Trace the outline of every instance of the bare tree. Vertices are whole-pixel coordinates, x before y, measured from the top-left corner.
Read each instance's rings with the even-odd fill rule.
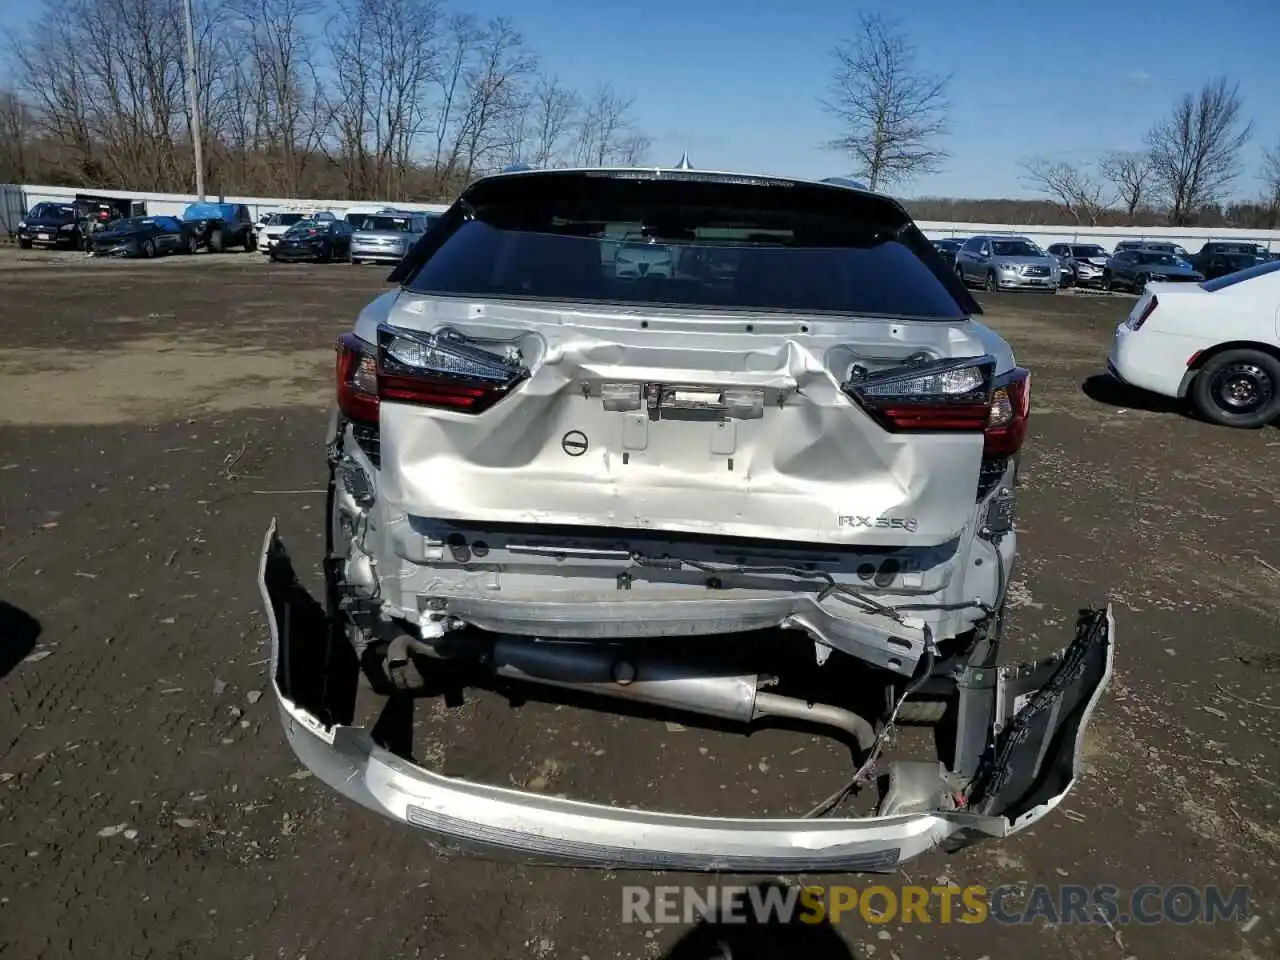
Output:
[[[950,77],[930,74],[916,69],[915,52],[896,22],[875,14],[861,14],[855,36],[835,47],[836,66],[830,92],[821,105],[841,124],[842,134],[826,145],[847,152],[873,190],[939,170],[950,154],[937,143],[947,131],[950,104],[947,94]]]
[[[323,135],[325,119],[307,20],[320,12],[318,0],[231,0],[228,12],[235,44],[246,53],[244,58],[231,58],[240,74],[230,80],[240,101],[237,112],[226,119],[240,128],[243,143],[264,158],[268,166],[260,180],[270,191],[296,195],[309,157],[313,156]]]
[[[22,183],[27,181],[29,172],[27,150],[34,128],[33,118],[26,105],[14,91],[0,89],[0,182],[11,182]]]
[[[1105,155],[1099,162],[1099,173],[1114,189],[1119,202],[1124,208],[1127,218],[1132,221],[1139,207],[1147,195],[1147,190],[1152,174],[1151,160],[1148,153],[1116,151]]]
[[[1086,168],[1061,161],[1054,161],[1038,158],[1022,162],[1024,182],[1047,195],[1055,206],[1076,224],[1096,225],[1106,206],[1103,200],[1103,187]]]
[[[1264,151],[1261,177],[1264,187],[1264,204],[1269,210],[1272,225],[1280,214],[1280,143]]]
[[[578,120],[574,150],[574,161],[582,165],[632,164],[640,162],[650,145],[649,137],[635,131],[635,123],[631,116],[635,100],[619,95],[609,84],[600,84],[584,104]]]
[[[1172,222],[1177,225],[1187,225],[1199,209],[1220,199],[1240,170],[1240,151],[1251,135],[1252,124],[1244,120],[1238,86],[1223,76],[1204,84],[1198,94],[1185,94],[1174,108],[1170,116],[1153,127],[1148,135],[1153,181],[1168,205]]]
[[[509,156],[512,151],[511,132],[523,132],[510,122],[511,118],[523,115],[529,105],[525,85],[538,64],[509,20],[498,18],[488,24],[478,39],[475,62],[463,77],[466,97],[463,144],[465,159],[464,180],[469,181],[494,153],[505,151]]]
[[[579,98],[574,92],[561,85],[557,77],[541,77],[533,87],[531,106],[526,116],[529,151],[529,162],[536,167],[550,167],[562,158],[567,147],[566,140],[572,136],[573,128],[580,106]]]
[[[330,108],[339,152],[348,170],[348,191],[356,195],[379,194],[391,200],[405,194],[404,174],[426,128],[430,109],[429,84],[436,72],[440,50],[440,0],[342,0],[329,27],[329,44],[336,89]]]

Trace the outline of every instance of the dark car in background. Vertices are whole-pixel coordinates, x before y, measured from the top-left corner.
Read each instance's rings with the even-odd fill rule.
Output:
[[[39,202],[17,224],[17,242],[20,248],[45,247],[79,249],[81,245],[80,213],[74,204],[51,202]]]
[[[1201,282],[1206,278],[1186,261],[1170,253],[1155,249],[1139,248],[1120,250],[1108,260],[1103,273],[1103,288],[1110,291],[1125,286],[1134,292],[1141,293],[1149,281],[1174,282]]]
[[[1168,254],[1176,259],[1183,261],[1185,265],[1191,266],[1192,255],[1183,247],[1179,244],[1167,241],[1128,240],[1117,243],[1114,253],[1135,250],[1144,250]]]
[[[269,256],[272,261],[297,262],[325,262],[348,259],[351,251],[352,225],[345,220],[336,219],[327,221],[303,220],[291,227],[271,250]]]
[[[933,242],[933,246],[937,251],[942,259],[950,268],[955,269],[956,255],[964,242],[964,239],[954,238],[947,238],[939,240]]]
[[[1207,279],[1213,279],[1270,261],[1270,255],[1261,245],[1244,242],[1211,241],[1205,243],[1199,252],[1191,258],[1192,265]]]
[[[196,239],[189,225],[176,217],[160,216],[120,218],[94,234],[91,241],[91,253],[95,256],[136,257],[148,258],[175,253],[193,254],[197,248]]]
[[[1104,247],[1096,244],[1064,243],[1056,243],[1048,246],[1048,252],[1057,258],[1062,272],[1062,286],[1076,285],[1083,286],[1101,286],[1104,268],[1111,255]]]
[[[215,253],[239,246],[248,252],[256,249],[257,233],[254,218],[245,204],[198,202],[186,206],[181,218],[190,227],[198,249],[206,249]]]

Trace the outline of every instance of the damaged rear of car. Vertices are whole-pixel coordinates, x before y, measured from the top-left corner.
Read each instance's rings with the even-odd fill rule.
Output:
[[[372,302],[338,346],[335,410],[329,439],[330,493],[325,608],[307,598],[274,524],[264,544],[260,580],[269,611],[276,687],[289,740],[306,765],[336,790],[453,848],[514,853],[527,859],[613,867],[781,872],[888,869],[928,849],[1013,833],[1051,810],[1076,779],[1085,725],[1111,673],[1113,627],[1109,610],[1085,610],[1066,649],[1036,662],[1008,665],[1001,655],[1004,598],[1015,553],[1014,484],[1029,413],[1030,380],[1002,339],[972,318],[981,310],[895,200],[848,186],[695,171],[601,170],[508,173],[475,182],[391,274],[402,286]],[[851,745],[856,760],[847,780],[815,807],[780,818],[707,817],[604,806],[445,777],[418,766],[354,723],[352,703],[361,666],[394,697],[412,694],[460,663],[499,689],[570,692],[605,710],[611,702],[750,726],[774,718],[824,729]],[[896,728],[911,723],[938,727],[936,756],[885,759]],[[642,242],[662,270],[619,271],[619,245]],[[871,814],[848,816],[849,799],[877,787]]]

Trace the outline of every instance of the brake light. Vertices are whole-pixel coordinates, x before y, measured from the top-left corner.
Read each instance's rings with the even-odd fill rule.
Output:
[[[350,420],[369,423],[377,423],[379,406],[376,354],[374,346],[349,332],[340,338],[337,345],[337,403],[340,410]]]
[[[988,421],[984,431],[984,458],[1006,457],[1017,453],[1024,442],[1029,422],[1030,402],[1030,372],[1023,368],[1016,368],[996,379],[993,390]]]
[[[499,356],[450,331],[427,334],[383,326],[379,331],[377,388],[379,399],[477,414],[492,407],[529,375],[518,355]]]
[[[923,362],[868,374],[855,365],[842,389],[886,429],[892,432],[935,432],[982,431],[987,424],[991,403],[991,380],[995,362],[992,357]]]
[[[1130,329],[1134,331],[1139,330],[1148,319],[1158,306],[1158,300],[1156,296],[1152,295],[1140,314],[1136,317],[1131,319],[1130,325]]]

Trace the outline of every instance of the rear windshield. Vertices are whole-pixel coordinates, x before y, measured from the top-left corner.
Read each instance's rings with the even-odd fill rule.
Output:
[[[277,226],[282,225],[290,226],[298,223],[304,220],[306,214],[298,213],[278,213],[272,215],[269,224]]]
[[[1024,256],[1035,257],[1044,255],[1034,244],[1024,240],[1013,240],[1011,241],[993,241],[992,248],[996,256]]]
[[[1232,286],[1242,282],[1275,272],[1280,270],[1280,260],[1263,263],[1204,282],[1200,286],[1205,290],[1211,292]]]
[[[566,196],[481,204],[406,283],[408,289],[431,294],[486,298],[524,298],[741,310],[814,312],[950,320],[967,316],[940,278],[894,232],[899,224],[881,225],[815,202],[788,204],[772,194],[751,207],[756,191],[707,185],[694,192],[663,184],[634,188],[594,183]]]
[[[375,231],[408,232],[412,226],[409,218],[389,216],[370,215],[352,219],[348,216],[348,221],[356,231]]]

